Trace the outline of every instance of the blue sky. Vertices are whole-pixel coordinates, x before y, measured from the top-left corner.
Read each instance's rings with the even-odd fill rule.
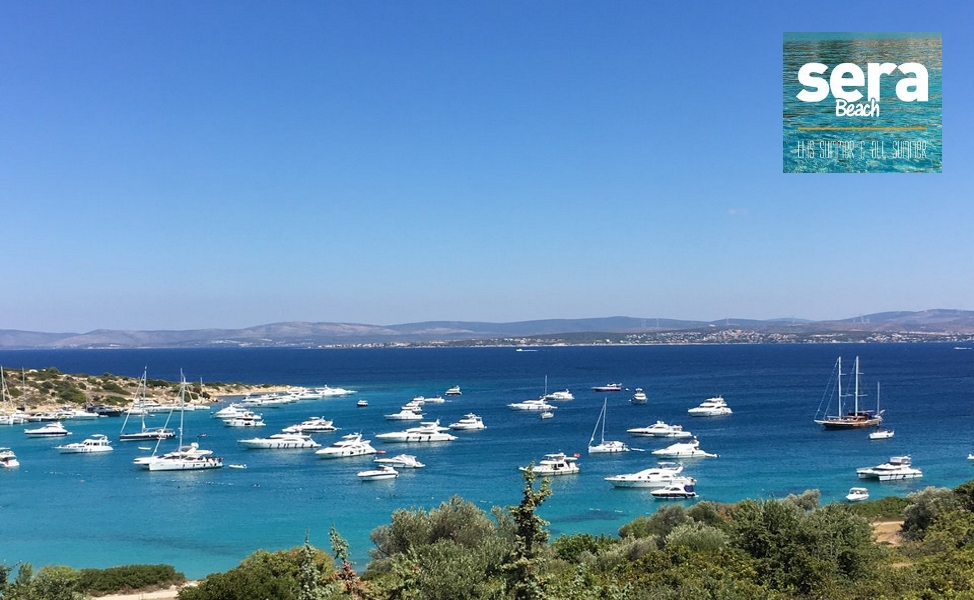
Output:
[[[974,309],[971,241],[974,179],[972,95],[974,7],[967,3],[751,3],[575,2],[531,2],[0,2],[0,253],[4,266],[0,329],[55,331],[237,327],[291,320],[387,324],[429,320],[506,321],[619,315],[697,319],[790,317],[828,319],[888,310]],[[781,56],[784,31],[939,31],[944,35],[944,162],[942,174],[798,175],[781,173]]]

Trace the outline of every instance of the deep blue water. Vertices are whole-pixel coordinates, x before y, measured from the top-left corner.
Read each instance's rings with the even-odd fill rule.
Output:
[[[52,449],[59,441],[25,438],[22,426],[0,427],[0,445],[15,449],[23,466],[0,472],[0,561],[94,567],[136,563],[169,563],[193,578],[231,568],[256,548],[277,549],[300,545],[307,530],[316,546],[328,547],[327,529],[333,525],[349,540],[353,557],[365,567],[371,529],[388,522],[395,508],[432,508],[455,493],[485,509],[519,503],[523,482],[517,468],[550,452],[581,453],[579,475],[553,479],[553,495],[540,511],[554,534],[584,532],[614,535],[623,524],[658,507],[646,490],[614,490],[602,477],[640,470],[657,462],[648,452],[588,456],[585,449],[605,397],[609,399],[606,436],[650,451],[669,442],[627,436],[625,429],[664,420],[684,425],[699,437],[703,449],[721,456],[686,463],[702,499],[732,502],[748,497],[780,497],[815,487],[826,501],[840,500],[851,486],[860,484],[854,469],[884,462],[892,455],[909,454],[925,476],[916,482],[868,484],[873,498],[905,494],[928,485],[955,486],[971,478],[974,468],[966,458],[974,449],[974,350],[958,350],[949,344],[560,347],[520,353],[511,348],[305,350],[276,349],[26,351],[0,353],[0,363],[7,369],[56,367],[64,372],[139,376],[147,365],[150,378],[177,380],[182,368],[189,380],[347,387],[359,392],[347,398],[307,401],[262,411],[267,424],[260,436],[316,414],[335,420],[339,432],[314,436],[323,446],[354,430],[371,436],[406,426],[383,418],[416,395],[434,396],[460,384],[464,394],[442,405],[427,405],[426,414],[447,424],[472,411],[484,416],[486,431],[458,432],[458,441],[434,445],[374,444],[391,454],[408,451],[428,465],[392,481],[363,483],[354,474],[371,464],[371,457],[321,461],[310,450],[264,451],[242,449],[235,440],[254,436],[255,429],[228,428],[206,412],[186,413],[186,436],[206,433],[203,443],[231,463],[245,463],[250,467],[178,474],[145,472],[130,465],[141,443],[123,443],[107,456],[61,455]],[[875,382],[882,382],[882,398],[894,439],[870,442],[863,431],[826,432],[812,422],[838,355],[849,365],[860,355],[867,403],[875,403]],[[542,421],[533,413],[511,411],[505,404],[540,396],[547,375],[549,391],[570,388],[577,399],[559,404],[554,418]],[[690,418],[685,410],[721,393],[735,412],[726,418]],[[74,441],[96,432],[118,436],[121,419],[68,423]],[[589,388],[612,381],[646,390],[650,403],[636,407],[627,402],[631,392],[603,394]],[[369,408],[355,408],[359,397],[370,400]]]

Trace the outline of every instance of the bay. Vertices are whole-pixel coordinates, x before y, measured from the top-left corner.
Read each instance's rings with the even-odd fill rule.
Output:
[[[621,346],[529,348],[216,349],[2,351],[0,362],[8,371],[54,366],[66,373],[140,375],[147,366],[150,378],[178,380],[181,368],[189,380],[345,387],[358,392],[343,398],[304,401],[261,411],[268,426],[259,430],[228,428],[206,411],[186,412],[185,435],[233,463],[246,463],[248,468],[179,473],[141,471],[131,464],[142,444],[115,442],[115,451],[106,455],[61,455],[52,448],[61,441],[25,438],[22,426],[0,426],[0,446],[12,446],[22,463],[18,469],[0,470],[0,559],[9,565],[24,562],[101,568],[131,563],[168,563],[193,579],[230,568],[258,548],[273,550],[300,545],[307,531],[313,544],[328,548],[328,529],[334,525],[347,540],[359,570],[367,564],[370,530],[387,523],[396,508],[432,508],[456,494],[486,510],[519,503],[524,482],[518,469],[548,452],[580,453],[581,474],[552,479],[553,495],[540,510],[553,535],[583,532],[615,536],[620,526],[659,507],[646,490],[614,490],[603,477],[645,469],[657,462],[649,452],[669,442],[628,436],[624,430],[663,421],[681,424],[698,436],[702,448],[720,457],[686,461],[686,473],[696,478],[701,499],[728,502],[820,489],[823,502],[840,501],[851,486],[860,485],[854,469],[884,462],[892,455],[910,455],[925,477],[912,482],[867,483],[873,499],[889,495],[901,496],[930,485],[953,487],[970,479],[974,468],[966,458],[974,449],[974,352],[946,344],[826,344],[818,345]],[[316,414],[334,420],[340,431],[312,436],[324,446],[351,432],[362,432],[387,454],[412,453],[428,466],[390,481],[359,482],[355,473],[372,465],[371,457],[321,461],[310,450],[274,451],[246,450],[236,440],[269,434]],[[825,431],[812,422],[838,355],[847,366],[859,355],[866,404],[875,404],[875,382],[881,382],[885,424],[897,432],[891,440],[869,441],[865,431]],[[409,426],[382,418],[417,395],[435,396],[458,384],[464,394],[425,408],[427,417],[448,424],[473,411],[483,417],[487,430],[456,432],[458,441],[436,444],[378,443],[373,435]],[[546,376],[549,391],[569,388],[577,399],[559,403],[553,419],[507,409],[507,404],[541,396]],[[587,456],[586,447],[603,402],[608,398],[606,436],[646,451]],[[117,440],[121,419],[68,422],[73,442],[98,432]],[[691,418],[686,410],[719,393],[735,414],[716,418]],[[590,388],[618,380],[628,391],[601,394]],[[627,402],[635,386],[643,388],[650,399],[644,406]],[[362,397],[370,406],[356,407]]]

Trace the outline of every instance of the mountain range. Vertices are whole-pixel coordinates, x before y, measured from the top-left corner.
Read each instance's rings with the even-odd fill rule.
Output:
[[[952,339],[974,335],[974,311],[947,309],[921,311],[885,312],[832,321],[815,321],[795,319],[754,320],[729,318],[716,321],[700,321],[653,318],[618,317],[538,320],[501,323],[454,321],[435,321],[390,325],[316,322],[283,322],[236,329],[157,330],[144,331],[99,329],[85,333],[50,333],[0,329],[0,349],[219,347],[311,347],[334,346],[454,344],[484,345],[489,342],[500,344],[540,343],[588,343],[594,340],[628,340],[638,343],[676,343],[680,341],[810,341],[809,336],[840,336],[840,341],[850,334],[907,334],[925,339]]]

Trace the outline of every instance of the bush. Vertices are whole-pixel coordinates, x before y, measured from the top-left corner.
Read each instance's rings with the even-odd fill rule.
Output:
[[[177,572],[173,566],[161,564],[155,565],[129,565],[100,569],[81,569],[77,584],[77,589],[84,592],[112,593],[139,590],[151,587],[166,587],[180,584],[186,581],[186,577],[181,572]]]

